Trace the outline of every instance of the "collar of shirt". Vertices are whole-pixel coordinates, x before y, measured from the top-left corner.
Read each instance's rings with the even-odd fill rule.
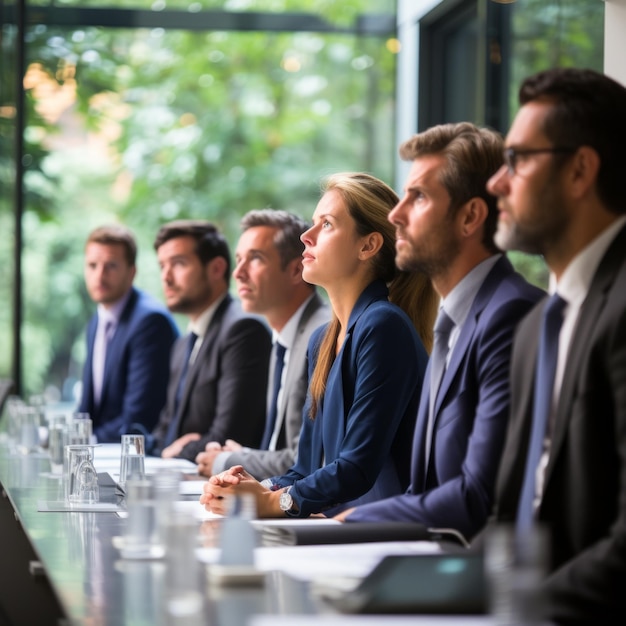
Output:
[[[315,294],[311,294],[300,306],[287,322],[280,332],[272,329],[272,339],[274,343],[277,341],[286,348],[285,361],[290,350],[295,341],[299,323],[302,315],[306,307]]]
[[[127,293],[119,300],[108,307],[101,304],[99,304],[97,308],[98,318],[98,323],[104,323],[111,322],[113,331],[117,327],[123,311],[130,297],[132,289],[129,289]]]
[[[217,299],[196,319],[189,322],[187,330],[189,332],[194,332],[197,336],[196,340],[189,359],[190,363],[194,363],[216,310],[226,296],[226,292],[222,296]]]
[[[485,279],[496,263],[502,256],[502,254],[495,254],[478,264],[464,276],[443,300],[441,305],[452,320],[455,326],[450,334],[448,359],[461,331],[475,298]]]
[[[211,322],[216,310],[226,296],[226,292],[222,296],[217,299],[194,320],[189,322],[187,330],[189,332],[194,332],[199,338],[203,339]]]
[[[590,243],[572,260],[563,273],[558,284],[554,275],[550,274],[550,286],[549,290],[551,294],[557,291],[568,303],[568,307],[579,308],[587,295],[595,273],[605,253],[626,222],[626,216],[621,216]]]
[[[570,263],[565,270],[558,284],[554,275],[550,275],[550,294],[556,291],[568,302],[564,312],[564,317],[559,336],[559,348],[553,395],[555,403],[560,391],[567,362],[567,357],[575,328],[581,308],[590,288],[594,275],[604,255],[616,236],[626,222],[626,215],[619,218],[582,250]]]

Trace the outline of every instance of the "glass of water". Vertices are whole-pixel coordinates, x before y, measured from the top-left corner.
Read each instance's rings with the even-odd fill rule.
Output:
[[[124,490],[127,479],[131,477],[136,478],[145,478],[145,440],[144,435],[136,434],[124,434],[121,438],[121,454],[119,484]]]
[[[65,416],[53,416],[49,422],[48,441],[48,450],[51,466],[51,470],[53,474],[61,475],[63,471],[64,453],[64,447],[69,444],[69,426]]]

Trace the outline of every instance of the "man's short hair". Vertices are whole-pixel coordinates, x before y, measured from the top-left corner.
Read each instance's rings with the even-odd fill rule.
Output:
[[[598,196],[608,209],[616,213],[626,213],[626,187],[623,180],[626,169],[626,87],[605,75],[590,69],[570,68],[554,68],[530,76],[523,81],[519,93],[519,103],[524,105],[532,101],[544,101],[555,105],[546,117],[542,130],[554,146],[578,148],[582,146],[588,146],[594,149],[600,157],[600,165],[596,185]]]
[[[190,237],[196,241],[195,253],[203,265],[207,265],[213,258],[221,257],[226,260],[225,278],[228,283],[230,279],[231,265],[230,249],[224,236],[213,223],[202,220],[176,220],[163,225],[159,230],[154,241],[154,248],[156,252],[166,242],[173,239],[183,237]]]
[[[137,252],[137,246],[135,238],[131,230],[122,225],[115,224],[101,226],[93,230],[87,238],[86,245],[90,243],[96,243],[104,245],[120,245],[124,248],[125,256],[129,266],[134,266],[136,262]]]
[[[439,173],[439,180],[449,194],[451,201],[450,211],[454,213],[460,207],[474,197],[481,198],[487,203],[488,215],[484,225],[483,245],[492,252],[499,251],[493,240],[497,227],[498,216],[497,199],[486,190],[487,181],[503,165],[503,139],[501,134],[493,130],[479,127],[467,122],[436,125],[402,143],[399,149],[400,158],[409,161],[431,155],[439,155],[445,158],[447,164]]]
[[[283,270],[290,261],[301,256],[304,250],[304,245],[299,237],[312,226],[307,220],[295,214],[282,210],[277,210],[266,208],[252,210],[244,215],[240,223],[241,231],[244,232],[250,228],[264,226],[271,227],[277,230],[274,240],[274,244],[279,254]]]

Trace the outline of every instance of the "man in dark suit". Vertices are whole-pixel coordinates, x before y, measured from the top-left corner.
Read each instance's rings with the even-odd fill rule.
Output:
[[[165,389],[168,381],[170,350],[179,333],[176,324],[164,305],[146,293],[134,287],[137,248],[134,236],[127,228],[119,225],[101,226],[91,232],[85,245],[85,283],[91,299],[98,304],[98,310],[87,326],[87,356],[83,371],[82,394],[78,410],[89,413],[92,419],[94,433],[100,443],[119,443],[121,435],[136,430],[152,430],[165,402]]]
[[[503,445],[509,408],[508,373],[513,331],[520,318],[544,295],[541,290],[528,284],[513,268],[493,242],[497,216],[495,199],[486,192],[486,181],[502,164],[502,138],[495,132],[466,123],[436,126],[410,139],[399,148],[401,157],[412,162],[403,197],[388,217],[396,227],[396,263],[402,270],[426,272],[443,301],[435,328],[435,342],[422,389],[413,444],[410,487],[404,494],[367,504],[341,514],[338,518],[349,522],[372,521],[417,522],[432,527],[452,527],[469,539],[483,527],[492,508],[495,479]],[[448,321],[445,336],[440,328],[442,320]]]
[[[516,523],[518,533],[528,523],[538,522],[550,530],[552,562],[542,588],[546,618],[557,624],[626,624],[626,252],[626,88],[606,76],[589,70],[558,68],[527,78],[520,88],[520,109],[506,138],[505,164],[489,182],[489,190],[498,196],[500,215],[496,240],[501,247],[543,255],[551,273],[551,297],[535,307],[516,332],[511,373],[512,396],[510,424],[496,490],[496,520]],[[534,374],[544,354],[552,335],[557,353],[550,386]],[[539,341],[544,309],[561,299],[560,328]],[[540,390],[547,385],[546,403],[539,404]]]
[[[227,439],[234,439],[246,446],[256,447],[260,444],[265,420],[265,401],[272,336],[262,318],[246,314],[228,292],[230,273],[230,252],[226,240],[213,224],[198,220],[181,220],[166,224],[159,230],[154,243],[160,267],[166,302],[171,311],[188,315],[190,331],[176,342],[172,354],[167,399],[150,446],[151,453],[169,457],[179,456],[193,461],[204,448],[201,437],[224,444]]]
[[[266,425],[261,449],[246,448],[236,441],[228,440],[224,446],[216,442],[207,443],[205,452],[200,453],[196,459],[200,474],[210,476],[234,465],[243,465],[247,471],[259,480],[286,472],[295,460],[302,421],[302,413],[308,385],[307,366],[307,347],[311,332],[330,319],[329,309],[317,293],[315,287],[302,279],[302,253],[305,248],[299,237],[310,227],[305,220],[289,212],[266,209],[250,211],[241,220],[242,231],[235,254],[236,265],[233,274],[237,283],[238,293],[245,311],[263,315],[272,329],[274,337],[268,384]],[[286,349],[283,356],[284,368],[276,383],[277,397],[273,394],[276,365],[276,352],[279,345]]]

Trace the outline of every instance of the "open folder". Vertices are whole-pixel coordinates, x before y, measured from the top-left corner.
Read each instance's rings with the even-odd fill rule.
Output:
[[[464,543],[454,531],[440,530],[435,531],[417,523],[392,522],[372,523],[368,522],[356,523],[320,524],[303,522],[291,525],[285,522],[278,525],[260,525],[259,531],[262,545],[266,546],[279,545],[345,544],[350,543],[396,541],[450,540],[456,543]]]

